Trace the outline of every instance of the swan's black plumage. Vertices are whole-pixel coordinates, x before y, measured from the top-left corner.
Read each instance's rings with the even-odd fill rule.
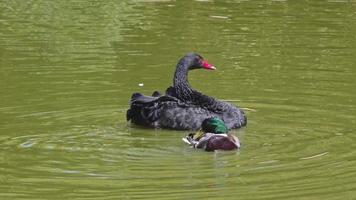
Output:
[[[238,128],[247,124],[247,120],[243,111],[235,106],[229,103],[221,101],[203,94],[200,92],[191,88],[187,78],[189,70],[203,68],[214,69],[214,67],[206,63],[201,56],[195,53],[190,53],[185,56],[178,62],[174,76],[173,87],[168,88],[165,95],[162,95],[156,92],[151,96],[146,96],[139,93],[133,93],[130,104],[130,108],[127,112],[127,120],[131,120],[133,123],[145,126],[160,128],[166,128],[184,130],[194,130],[199,129],[203,120],[212,117],[218,117],[223,120],[228,128]]]

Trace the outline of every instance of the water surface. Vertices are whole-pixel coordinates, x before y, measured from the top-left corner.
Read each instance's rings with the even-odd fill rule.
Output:
[[[356,120],[355,89],[356,5],[354,1],[161,1],[45,1],[0,1],[0,199],[257,199],[353,199],[356,194],[355,128]],[[242,147],[240,151],[207,153],[189,148],[180,139],[189,132],[147,129],[127,124],[125,117],[129,99],[133,92],[151,93],[155,90],[163,91],[172,84],[172,77],[177,60],[189,51],[197,51],[217,67],[216,72],[199,70],[190,72],[190,83],[204,93],[233,103],[245,109],[248,117],[248,127],[232,131],[241,139]]]

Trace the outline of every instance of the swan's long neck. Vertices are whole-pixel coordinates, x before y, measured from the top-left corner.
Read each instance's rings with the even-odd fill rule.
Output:
[[[183,58],[178,62],[174,76],[173,85],[172,91],[170,91],[172,95],[178,98],[184,102],[190,104],[194,104],[207,109],[211,111],[220,113],[225,110],[230,109],[231,105],[224,102],[218,100],[212,97],[205,95],[191,87],[188,80],[188,72],[190,68],[194,66],[195,62],[190,59]]]
[[[182,62],[181,62],[177,64],[177,66],[176,71],[174,77],[174,86],[177,97],[182,100],[188,103],[192,103],[208,109],[215,110],[218,105],[219,107],[219,101],[218,101],[212,97],[207,96],[196,90],[191,87],[189,83],[188,78],[189,64]]]
[[[180,99],[188,101],[191,101],[193,96],[194,91],[191,87],[188,80],[188,75],[189,65],[183,62],[179,62],[177,65],[175,73],[174,78],[173,84],[176,91],[175,91]]]

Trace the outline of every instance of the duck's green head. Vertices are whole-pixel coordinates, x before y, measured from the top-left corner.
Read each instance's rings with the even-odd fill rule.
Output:
[[[219,134],[223,133],[227,133],[228,131],[228,129],[225,124],[220,118],[216,117],[211,117],[213,118],[208,118],[204,120],[202,124],[202,128],[203,132],[208,133],[206,132]]]

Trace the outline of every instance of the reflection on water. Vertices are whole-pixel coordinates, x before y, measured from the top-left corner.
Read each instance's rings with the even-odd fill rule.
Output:
[[[355,40],[355,3],[351,1],[306,1],[300,2],[280,1],[106,1],[40,1],[0,1],[0,94],[1,98],[0,113],[0,199],[144,199],[180,199],[203,198],[226,199],[351,199],[355,194],[355,139],[354,132],[356,111],[354,90],[356,73],[354,68]],[[238,151],[208,153],[189,148],[180,140],[187,132],[147,129],[126,124],[125,115],[131,93],[139,91],[148,94],[157,89],[163,91],[171,84],[175,64],[180,57],[190,51],[198,51],[219,69],[211,72],[197,70],[190,73],[190,81],[193,86],[207,94],[238,104],[246,110],[249,120],[247,128],[232,131],[241,139],[242,149]]]

